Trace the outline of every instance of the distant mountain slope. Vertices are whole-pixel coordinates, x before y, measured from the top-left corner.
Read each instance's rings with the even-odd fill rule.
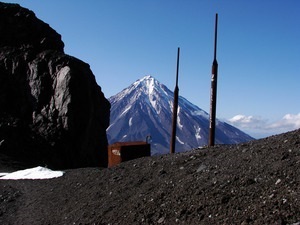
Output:
[[[145,76],[128,87],[119,93],[109,98],[111,105],[111,110],[110,125],[107,130],[108,140],[110,144],[119,141],[129,141],[146,140],[146,135],[151,135],[152,139],[151,149],[153,154],[161,154],[169,152],[169,145],[171,129],[173,102],[173,93],[164,85],[151,76]],[[194,105],[184,98],[179,96],[176,143],[175,151],[180,152],[193,149],[207,144],[209,132],[209,116],[206,112]],[[253,138],[234,127],[217,119],[216,126],[216,144],[231,144],[245,142],[253,139]]]

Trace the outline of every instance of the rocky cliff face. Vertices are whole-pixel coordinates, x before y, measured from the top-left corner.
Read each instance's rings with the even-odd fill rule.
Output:
[[[36,18],[33,12],[23,8],[16,4],[10,4],[0,3],[0,131],[0,154],[7,155],[19,161],[34,165],[47,165],[53,168],[72,168],[88,166],[107,166],[107,146],[106,129],[109,124],[109,116],[110,106],[96,82],[89,65],[73,57],[66,55],[63,50],[64,45],[59,34],[43,22]]]

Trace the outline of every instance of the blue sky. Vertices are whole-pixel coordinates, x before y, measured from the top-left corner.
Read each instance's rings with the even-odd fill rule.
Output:
[[[177,47],[181,47],[179,78],[179,94],[209,113],[210,80],[213,51],[215,13],[219,14],[217,56],[219,67],[217,107],[217,117],[230,123],[257,138],[300,128],[300,107],[299,103],[300,93],[299,85],[300,81],[300,1],[296,0],[234,0],[106,0],[73,1],[61,0],[42,1],[32,0],[6,1],[16,3],[34,11],[36,15],[60,33],[65,44],[65,52],[90,64],[92,70],[106,97],[113,96],[138,79],[150,74],[173,91],[175,83]]]

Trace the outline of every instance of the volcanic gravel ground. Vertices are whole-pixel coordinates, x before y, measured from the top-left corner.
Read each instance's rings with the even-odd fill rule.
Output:
[[[67,170],[63,177],[46,180],[0,180],[0,224],[244,224],[300,224],[300,130],[291,132],[239,145],[223,145],[195,150],[184,153],[143,158],[126,162],[112,168],[105,169],[97,168],[87,168]],[[5,167],[2,162],[1,169]],[[6,162],[7,169],[13,169],[8,167]]]

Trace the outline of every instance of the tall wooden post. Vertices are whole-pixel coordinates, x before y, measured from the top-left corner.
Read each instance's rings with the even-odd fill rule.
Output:
[[[215,25],[215,31],[214,50],[214,58],[212,66],[211,86],[211,90],[210,107],[210,118],[209,122],[210,122],[209,126],[210,130],[209,135],[209,141],[208,145],[210,146],[214,146],[215,142],[215,129],[216,113],[216,109],[217,91],[217,87],[218,67],[218,63],[216,58],[217,48],[217,34],[218,18],[218,14],[216,14]]]
[[[174,91],[173,111],[172,128],[171,138],[170,145],[170,153],[175,153],[176,134],[177,123],[177,119],[178,101],[179,90],[178,85],[178,80],[179,62],[180,48],[178,48],[177,57],[177,62],[176,79],[176,83]]]

